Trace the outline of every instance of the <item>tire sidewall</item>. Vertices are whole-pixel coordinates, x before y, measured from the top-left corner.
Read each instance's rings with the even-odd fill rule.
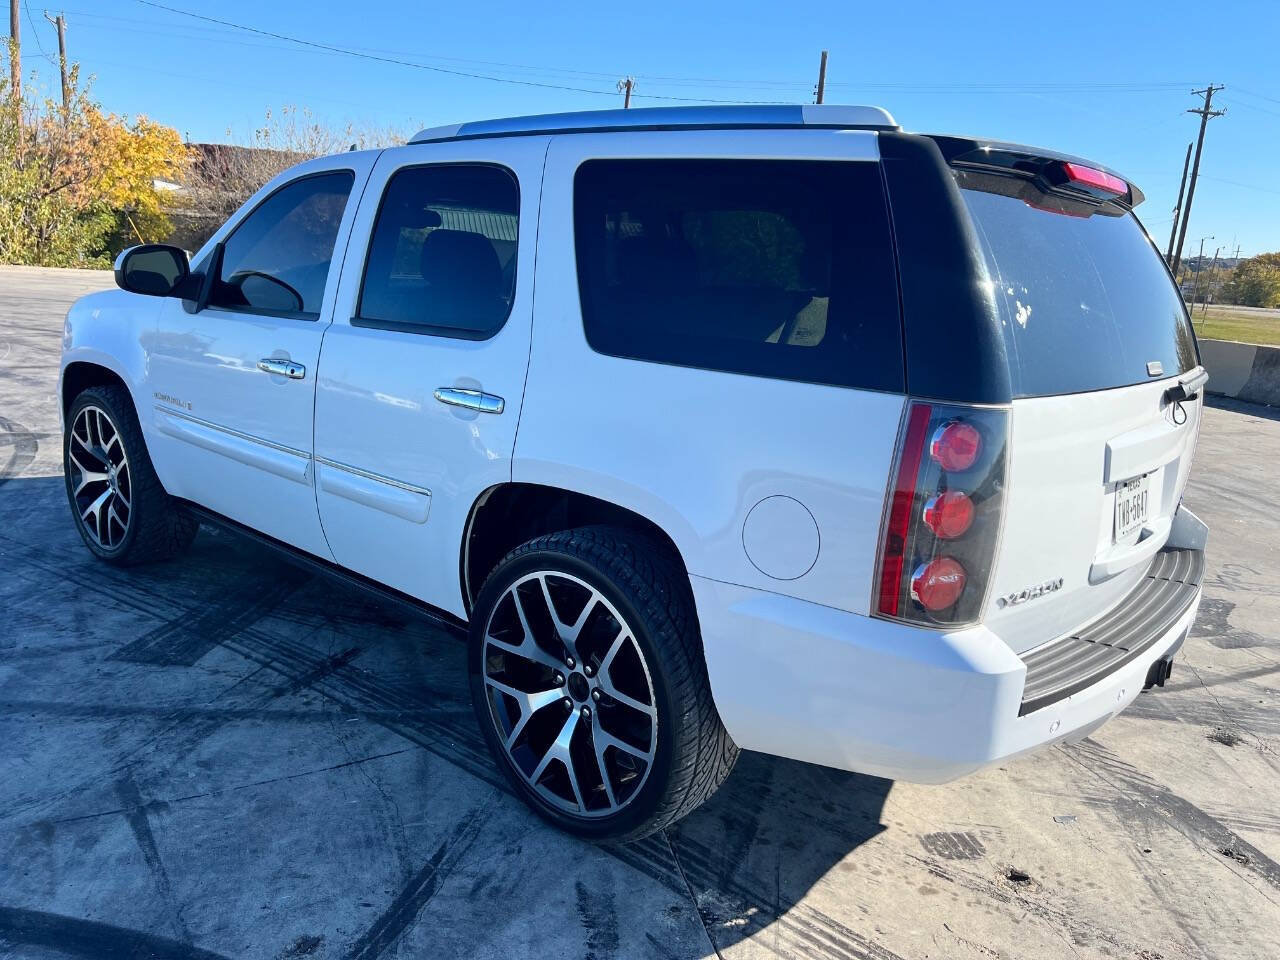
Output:
[[[667,679],[669,668],[651,637],[652,626],[622,589],[588,561],[553,548],[540,548],[512,557],[500,564],[486,580],[476,601],[469,629],[468,670],[474,710],[486,741],[514,789],[539,814],[558,827],[586,839],[607,840],[631,833],[652,817],[668,788],[675,741],[674,723],[679,722]],[[509,757],[495,727],[485,690],[483,666],[484,632],[498,602],[513,582],[528,574],[540,571],[571,574],[599,591],[626,621],[644,656],[652,683],[657,709],[657,748],[651,769],[638,795],[619,813],[601,818],[582,818],[571,816],[547,802],[529,785]]]
[[[136,537],[140,523],[136,511],[143,507],[135,493],[129,512],[129,523],[122,541],[113,549],[104,549],[88,533],[75,500],[70,460],[70,450],[72,430],[79,414],[87,406],[97,406],[105,411],[116,431],[130,466],[130,481],[136,480],[137,453],[131,449],[127,434],[133,434],[132,425],[132,410],[122,411],[108,392],[90,387],[78,395],[73,402],[67,416],[67,423],[63,438],[63,466],[65,491],[76,528],[86,547],[96,556],[104,560],[117,562],[127,555]]]

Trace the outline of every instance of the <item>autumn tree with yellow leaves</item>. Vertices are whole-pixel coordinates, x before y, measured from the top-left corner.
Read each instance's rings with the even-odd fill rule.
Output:
[[[156,182],[180,182],[190,162],[190,153],[175,130],[140,116],[131,119],[103,113],[80,82],[77,67],[70,71],[71,96],[68,110],[60,102],[31,96],[21,99],[13,97],[7,80],[0,80],[0,263],[96,267],[109,265],[113,252],[132,243],[162,241],[170,231],[165,212],[166,199]]]

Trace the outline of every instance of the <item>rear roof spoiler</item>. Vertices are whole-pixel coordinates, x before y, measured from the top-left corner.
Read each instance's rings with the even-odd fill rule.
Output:
[[[1110,198],[1130,209],[1135,208],[1145,200],[1145,194],[1128,178],[1109,168],[1090,160],[1046,149],[1000,141],[945,135],[926,135],[935,142],[949,165],[1014,172],[1044,179],[1044,171],[1048,166],[1072,163],[1102,171],[1123,180],[1128,187],[1128,195]]]

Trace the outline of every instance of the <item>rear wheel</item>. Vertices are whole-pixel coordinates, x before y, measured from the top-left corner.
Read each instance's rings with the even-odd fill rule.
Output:
[[[660,546],[621,528],[593,527],[555,533],[528,542],[508,555],[486,580],[472,617],[470,659],[473,702],[489,746],[518,793],[539,813],[562,828],[587,838],[633,840],[654,832],[690,812],[711,795],[729,773],[738,754],[712,703],[687,576]]]
[[[99,558],[122,566],[168,559],[190,545],[198,529],[198,523],[165,492],[152,466],[131,400],[123,387],[100,386],[86,389],[71,403],[64,440],[64,471],[68,500],[79,532],[87,547]]]

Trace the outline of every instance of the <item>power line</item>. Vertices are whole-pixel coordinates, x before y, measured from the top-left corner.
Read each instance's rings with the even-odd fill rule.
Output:
[[[39,39],[39,32],[30,9],[29,0],[24,0],[23,5],[28,22],[31,28],[32,36],[39,51],[39,55],[46,60],[51,60],[50,56],[43,48],[42,44]]]
[[[122,25],[140,25],[153,28],[149,31],[139,30],[132,26],[112,26],[99,28],[136,34],[149,32],[155,35],[181,37],[187,39],[213,40],[268,50],[293,49],[289,46],[246,38],[237,38],[238,27],[226,28],[215,25],[165,23],[163,27],[156,20],[113,16],[87,11],[68,10],[80,16]],[[498,67],[542,73],[559,74],[611,81],[616,77],[616,73],[541,66],[437,55],[423,55],[419,52],[411,53],[393,49],[353,45],[342,49],[363,53],[376,53],[417,57],[417,61],[430,60]],[[322,53],[340,52],[323,50]]]
[[[394,57],[362,52],[354,49],[300,38],[180,9],[150,0],[135,0],[140,4],[184,16],[311,48],[363,59],[467,78],[532,87],[590,94],[601,96],[616,97],[616,91],[603,90],[483,74],[426,64]],[[720,101],[702,97],[683,97],[649,94],[638,95],[651,99],[691,102],[731,102],[736,103],[744,101]]]
[[[1247,96],[1253,97],[1275,103],[1280,105],[1280,99],[1261,94],[1238,86],[1233,86],[1233,90],[1237,93],[1245,94]]]
[[[426,59],[597,79],[610,81],[617,76],[611,73],[431,55],[414,59],[380,48],[349,47],[305,39],[186,10],[153,0],[135,0],[140,4],[217,26],[245,32],[315,50],[473,79],[612,97],[616,95],[616,90],[593,88],[471,71],[421,62]],[[1184,87],[1188,81],[1123,81],[1107,82],[1085,81],[1018,81],[928,83],[910,82],[857,81],[832,82],[826,86],[854,89],[931,93],[996,92],[1133,93],[1153,93]],[[636,74],[634,79],[673,85],[694,85],[727,89],[738,87],[799,90],[809,85],[801,81],[757,79],[735,79]],[[747,101],[737,98],[727,100],[707,97],[688,97],[649,93],[633,93],[633,97],[678,102],[742,103],[766,103],[778,101]],[[112,18],[125,22],[140,22],[122,18]]]
[[[1240,107],[1273,116],[1280,117],[1280,111],[1271,110],[1257,105],[1233,99],[1229,105],[1236,107]]]
[[[1239,187],[1276,195],[1280,195],[1280,190],[1264,187],[1223,178],[1206,175],[1201,175],[1202,178]]]

